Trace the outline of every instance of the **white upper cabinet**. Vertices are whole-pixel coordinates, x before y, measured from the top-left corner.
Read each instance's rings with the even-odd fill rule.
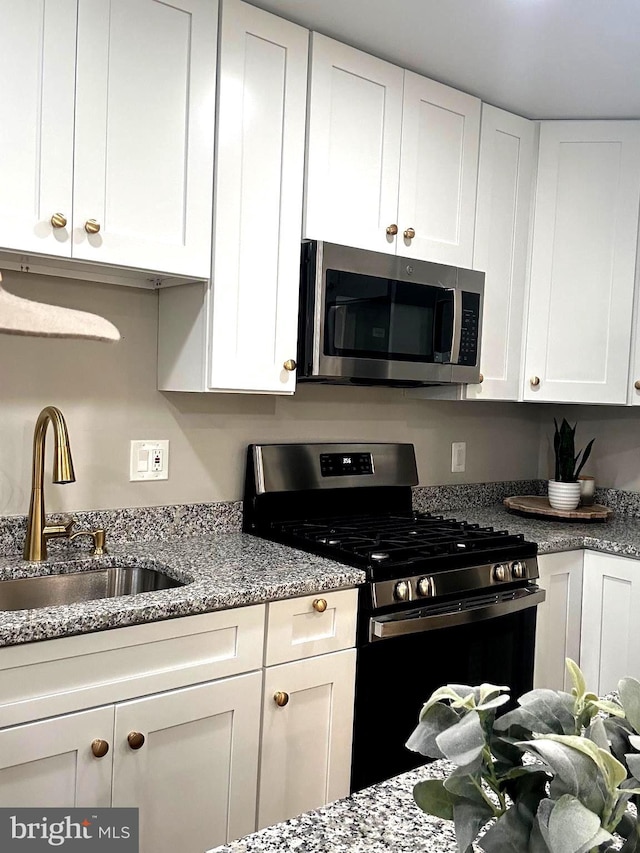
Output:
[[[476,98],[405,70],[402,127],[402,140],[398,216],[399,229],[397,254],[471,268],[472,267],[481,102]]]
[[[215,94],[216,6],[215,0],[176,0],[170,4],[153,0],[79,0],[78,52],[73,231],[73,257],[203,278],[209,278],[211,236]],[[100,233],[87,234],[86,222],[98,222]]]
[[[160,291],[158,383],[161,390],[234,391],[293,394],[295,387],[295,372],[304,163],[308,30],[237,0],[224,0],[220,44],[213,274],[209,288],[194,284]]]
[[[541,124],[524,389],[524,400],[624,404],[627,396],[640,189],[640,121],[549,121]]]
[[[401,68],[321,35],[312,33],[304,233],[306,237],[383,252],[396,253],[396,238],[386,230],[397,228],[403,85],[404,72]]]
[[[0,113],[2,117],[0,140],[0,247],[67,257],[71,254],[74,94],[76,22],[76,0],[32,0],[18,3],[13,0],[0,0],[0,73],[3,84],[0,88]],[[62,217],[55,220],[59,227],[54,227],[51,220],[56,213]]]
[[[0,175],[3,189],[0,201],[0,248],[203,279],[210,276],[214,133],[217,7],[216,0],[178,0],[170,5],[156,0],[35,0],[24,4],[0,0],[0,67],[10,82],[0,94],[4,126],[0,141]]]
[[[520,378],[530,217],[533,191],[534,158],[537,141],[537,124],[489,105],[483,104],[473,267],[486,272],[484,298],[480,366],[483,383],[465,386],[467,399],[518,400],[520,393]]]
[[[471,267],[472,257],[480,109],[480,101],[316,33],[312,35],[304,237],[422,259]]]
[[[303,194],[307,64],[309,31],[242,2],[235,0],[223,4],[221,29],[213,275],[209,297],[211,324],[208,387],[212,389],[294,393],[296,372],[283,366],[296,358],[302,198]]]

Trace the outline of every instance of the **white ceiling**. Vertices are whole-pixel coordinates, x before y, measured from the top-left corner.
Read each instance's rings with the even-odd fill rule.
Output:
[[[531,118],[640,118],[640,0],[251,0],[254,4],[422,74],[475,95],[492,104]]]

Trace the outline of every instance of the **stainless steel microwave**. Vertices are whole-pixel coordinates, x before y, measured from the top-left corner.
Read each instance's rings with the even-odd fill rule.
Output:
[[[317,241],[306,241],[302,244],[298,366],[298,380],[351,384],[420,386],[424,385],[478,382],[484,283],[485,273]]]

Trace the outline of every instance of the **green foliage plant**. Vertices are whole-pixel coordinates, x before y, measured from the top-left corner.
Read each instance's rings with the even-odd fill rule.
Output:
[[[559,482],[576,482],[589,457],[595,439],[591,439],[585,448],[576,455],[575,450],[575,434],[577,423],[572,428],[564,417],[559,428],[556,418],[554,418],[555,431],[554,438],[555,466],[555,480]],[[579,462],[581,454],[583,459]]]
[[[587,690],[583,674],[573,660],[566,661],[574,685],[571,693],[538,688],[521,696],[517,708],[497,717],[497,710],[509,700],[508,688],[487,684],[474,687],[452,683],[435,691],[422,708],[418,725],[407,743],[408,748],[432,759],[446,759],[456,767],[447,778],[420,781],[413,790],[415,803],[426,813],[454,822],[458,853],[470,853],[474,841],[486,853],[603,853],[614,849],[626,853],[640,853],[640,832],[637,814],[640,801],[640,681],[624,677],[618,684],[619,702],[603,700]]]

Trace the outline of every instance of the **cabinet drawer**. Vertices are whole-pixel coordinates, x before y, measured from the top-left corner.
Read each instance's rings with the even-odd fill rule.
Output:
[[[268,623],[265,665],[269,666],[348,648],[354,646],[357,608],[357,589],[331,592],[275,602],[268,606]],[[322,609],[324,601],[327,609]]]
[[[0,649],[0,727],[123,700],[258,669],[262,666],[265,605],[233,609]]]

